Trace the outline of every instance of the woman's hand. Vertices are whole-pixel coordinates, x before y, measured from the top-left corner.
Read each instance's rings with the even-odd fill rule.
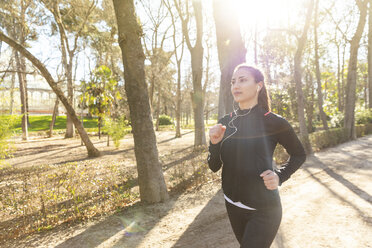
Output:
[[[219,123],[211,127],[209,131],[210,140],[212,144],[216,144],[220,142],[222,139],[224,135],[226,128],[227,127]]]
[[[266,170],[259,175],[262,177],[263,177],[264,183],[267,189],[272,190],[274,190],[278,188],[279,182],[279,177],[274,171],[270,170]]]

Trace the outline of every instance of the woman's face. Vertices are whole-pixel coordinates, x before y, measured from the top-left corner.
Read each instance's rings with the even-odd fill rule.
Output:
[[[252,101],[258,94],[257,87],[261,86],[261,84],[257,84],[253,76],[248,70],[244,69],[239,69],[233,74],[231,82],[231,92],[233,96],[235,101],[239,103]]]

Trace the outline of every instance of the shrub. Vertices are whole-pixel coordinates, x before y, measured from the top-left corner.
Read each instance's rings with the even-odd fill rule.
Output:
[[[164,115],[160,115],[159,118],[159,125],[172,125],[174,124],[170,116]]]
[[[16,116],[12,115],[13,116],[2,116],[2,120],[0,123],[0,169],[3,165],[3,160],[8,157],[10,157],[13,151],[13,148],[8,140],[8,139],[14,132],[14,123],[16,119]]]
[[[331,128],[338,128],[343,126],[344,118],[344,114],[342,112],[338,111],[334,112],[330,118],[330,123]]]
[[[317,151],[327,147],[335,146],[336,145],[347,141],[344,128],[334,128],[327,130],[323,130],[312,133],[309,136],[310,142],[314,148],[315,151]]]
[[[355,115],[356,124],[361,124],[372,123],[372,110],[368,109],[364,109],[359,111],[357,109]]]
[[[128,120],[125,119],[125,116],[121,116],[121,117],[115,120],[111,119],[112,118],[106,117],[104,120],[104,131],[113,139],[115,147],[119,149],[120,144],[120,140],[128,133]]]

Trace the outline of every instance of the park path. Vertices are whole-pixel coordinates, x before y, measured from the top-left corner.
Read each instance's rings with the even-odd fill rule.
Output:
[[[332,247],[359,248],[372,247],[372,134],[322,151],[309,156],[301,168],[287,181],[279,188],[283,209],[282,223],[271,248],[287,248]],[[209,247],[213,248],[226,247],[234,248],[239,246],[234,236],[226,212],[220,179],[206,183],[196,191],[183,193],[172,197],[168,202],[145,206],[137,204],[116,215],[105,217],[98,221],[81,224],[61,230],[55,230],[39,235],[34,235],[28,238],[12,244],[10,247],[57,247],[61,248],[84,247],[136,247],[140,248],[149,247],[187,247],[196,248]]]

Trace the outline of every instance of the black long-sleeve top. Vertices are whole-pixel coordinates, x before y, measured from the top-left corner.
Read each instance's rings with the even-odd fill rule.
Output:
[[[246,205],[258,209],[268,208],[280,205],[280,198],[278,189],[272,190],[267,189],[260,174],[267,169],[275,171],[279,178],[279,187],[303,164],[306,159],[306,155],[302,144],[298,138],[289,122],[281,116],[272,112],[268,112],[257,103],[248,114],[249,109],[240,109],[224,116],[217,122],[226,126],[226,130],[223,138],[219,143],[215,144],[209,143],[208,165],[213,172],[217,172],[223,164],[222,173],[222,188],[225,195],[235,202],[239,201]],[[280,168],[274,168],[273,163],[273,154],[277,143],[283,145],[290,157]],[[237,130],[234,134],[235,129],[232,124],[228,125],[234,117],[233,123]]]

